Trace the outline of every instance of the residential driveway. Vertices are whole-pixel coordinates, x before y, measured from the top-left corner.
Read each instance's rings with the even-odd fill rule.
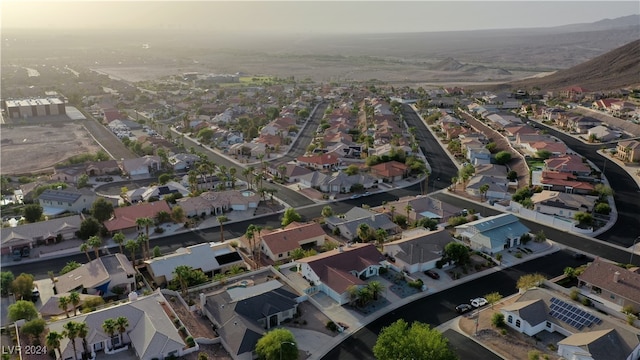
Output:
[[[293,334],[296,340],[299,349],[305,351],[309,354],[315,354],[324,352],[324,348],[333,341],[333,337],[320,332],[305,329],[297,328],[287,327]]]
[[[14,303],[15,302],[14,297],[15,296],[11,295],[7,297],[1,297],[0,300],[0,317],[1,323],[0,325],[3,326],[7,325],[11,322],[8,318],[8,307]]]

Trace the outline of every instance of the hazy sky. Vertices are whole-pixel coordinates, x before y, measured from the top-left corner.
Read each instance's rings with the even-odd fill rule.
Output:
[[[193,1],[57,1],[1,0],[0,4],[2,28],[76,28],[191,29],[221,32],[302,33],[365,33],[443,31],[487,29],[544,27],[590,22],[640,13],[640,1],[409,1],[405,2],[389,1]]]

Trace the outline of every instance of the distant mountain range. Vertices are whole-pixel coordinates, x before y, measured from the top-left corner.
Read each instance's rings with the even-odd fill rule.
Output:
[[[529,89],[535,87],[542,89],[555,90],[571,86],[579,86],[591,90],[610,90],[628,87],[640,88],[640,40],[636,40],[597,57],[593,59],[567,69],[558,71],[545,77],[526,79],[505,84],[501,87]]]

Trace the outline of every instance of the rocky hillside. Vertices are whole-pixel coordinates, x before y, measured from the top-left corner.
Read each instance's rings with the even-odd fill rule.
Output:
[[[501,88],[507,88],[516,89],[520,88],[529,89],[535,87],[546,90],[556,90],[570,86],[579,86],[591,90],[610,90],[628,87],[640,87],[640,40],[636,40],[597,57],[593,59],[565,70],[558,71],[548,76],[517,81],[505,84]]]

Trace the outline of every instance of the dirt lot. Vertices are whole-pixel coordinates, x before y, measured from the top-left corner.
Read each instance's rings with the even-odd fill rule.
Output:
[[[558,359],[557,353],[549,350],[544,342],[538,342],[532,338],[506,327],[507,331],[506,335],[502,335],[499,329],[491,325],[491,318],[494,313],[498,312],[501,307],[512,303],[517,299],[513,297],[500,303],[494,305],[494,309],[487,307],[481,311],[477,329],[478,335],[474,336],[476,329],[476,317],[475,312],[471,312],[461,318],[459,323],[460,329],[464,331],[468,336],[473,336],[484,346],[494,351],[507,359],[518,360],[528,360],[528,352],[532,350],[537,350],[544,354],[548,355],[550,359]]]
[[[101,150],[81,124],[67,123],[58,124],[13,126],[2,126],[0,151],[3,174],[18,174],[37,173],[52,171],[53,165],[75,155],[86,153],[94,153]]]

